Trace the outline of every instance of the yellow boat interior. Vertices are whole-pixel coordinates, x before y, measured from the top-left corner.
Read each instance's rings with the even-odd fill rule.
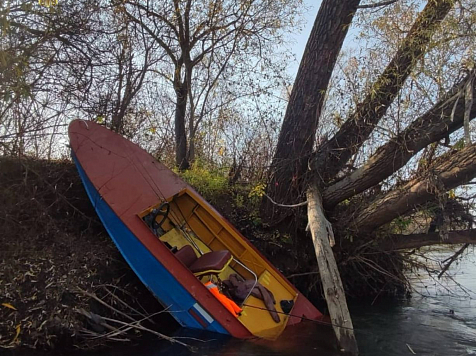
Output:
[[[198,195],[189,189],[184,189],[179,193],[139,213],[139,217],[151,228],[158,238],[177,254],[193,251],[192,259],[196,261],[201,259],[205,261],[205,256],[219,255],[220,262],[212,266],[202,268],[198,272],[191,269],[201,282],[205,283],[211,279],[214,282],[227,280],[231,274],[237,274],[247,281],[253,280],[272,292],[276,302],[274,306],[279,316],[279,322],[275,321],[262,300],[250,295],[240,305],[243,310],[237,318],[254,336],[270,339],[276,339],[286,327],[288,316],[283,311],[280,301],[287,301],[293,305],[297,297],[297,293],[289,283],[265,260],[219,215]],[[178,258],[188,266],[188,262]]]

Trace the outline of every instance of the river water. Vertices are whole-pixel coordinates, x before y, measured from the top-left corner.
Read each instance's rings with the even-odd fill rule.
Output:
[[[351,304],[351,312],[361,355],[369,356],[378,355],[420,355],[443,356],[476,355],[476,251],[472,247],[463,258],[452,265],[447,276],[437,279],[437,273],[429,274],[421,271],[411,274],[414,291],[411,298],[386,300],[377,299],[373,301]],[[111,349],[98,352],[78,352],[78,356],[91,356],[95,355],[108,356],[157,356],[168,355],[177,356],[208,355],[213,356],[230,355],[255,356],[259,355],[274,356],[309,355],[335,356],[343,354],[336,349],[332,330],[327,326],[309,322],[304,322],[288,330],[276,341],[246,341],[210,334],[182,329],[178,329],[174,337],[184,337],[183,341],[192,346],[192,350],[180,345],[173,345],[165,341],[150,340],[127,346],[113,345]],[[436,262],[446,259],[452,252],[448,250],[440,250],[430,253],[434,266],[440,268]]]
[[[430,275],[421,271],[412,274],[412,282],[415,290],[412,294],[412,298],[396,302],[378,302],[371,306],[360,306],[352,310],[354,324],[356,328],[359,345],[363,355],[412,355],[412,350],[418,355],[476,355],[476,250],[471,246],[467,253],[460,260],[453,263],[447,274],[438,279],[438,273]],[[450,256],[452,251],[440,250],[430,253],[436,270],[440,268],[435,261],[441,261]]]
[[[414,290],[412,297],[399,300],[377,300],[351,305],[351,311],[361,354],[366,356],[381,355],[422,355],[443,356],[476,355],[476,251],[472,247],[463,258],[452,265],[447,275],[438,280],[437,275],[421,271],[411,274]],[[131,355],[156,356],[168,355],[179,356],[204,355],[216,356],[221,355],[233,355],[253,356],[258,355],[275,356],[312,355],[333,356],[342,354],[335,348],[333,334],[329,327],[313,323],[303,323],[286,331],[277,341],[245,341],[224,337],[214,334],[194,333],[180,328],[176,336],[181,337],[190,337],[202,340],[184,339],[183,341],[193,346],[194,350],[160,341],[142,342],[138,345],[125,347],[113,347],[110,352],[101,351],[100,355],[127,356]],[[442,261],[453,253],[448,250],[437,250],[430,254],[433,264],[439,268],[436,261]],[[92,356],[91,352],[83,355]]]

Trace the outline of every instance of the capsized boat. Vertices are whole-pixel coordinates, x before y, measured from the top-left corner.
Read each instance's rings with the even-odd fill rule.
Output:
[[[89,197],[108,233],[126,260],[144,284],[183,327],[202,329],[242,338],[258,337],[275,340],[285,329],[305,319],[320,320],[323,316],[256,248],[191,187],[140,147],[97,123],[81,120],[73,120],[69,127],[69,134],[72,156]],[[279,318],[274,317],[262,300],[248,292],[240,304],[242,311],[237,315],[204,284],[210,281],[217,283],[228,280],[231,276],[244,280],[252,286],[264,286],[276,300],[274,307]]]

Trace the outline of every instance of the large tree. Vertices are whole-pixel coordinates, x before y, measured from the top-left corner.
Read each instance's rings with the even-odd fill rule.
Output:
[[[447,21],[455,0],[429,0],[423,4],[417,1],[392,1],[370,4],[354,0],[333,1],[323,0],[303,56],[283,122],[271,168],[266,195],[263,199],[262,210],[270,222],[284,226],[291,224],[296,232],[303,228],[301,207],[307,198],[309,225],[312,235],[324,291],[334,323],[352,329],[352,324],[344,324],[348,320],[341,282],[334,259],[334,252],[342,263],[353,268],[353,280],[357,280],[355,272],[360,269],[375,271],[386,278],[393,277],[387,266],[401,273],[400,254],[388,259],[389,245],[397,250],[408,246],[418,247],[434,243],[434,235],[410,234],[408,244],[397,230],[407,233],[409,224],[419,221],[428,228],[429,220],[440,233],[440,242],[453,241],[474,243],[474,235],[466,231],[459,233],[450,228],[472,227],[472,218],[459,202],[450,203],[455,197],[454,189],[469,182],[476,176],[475,147],[471,142],[469,121],[476,117],[476,102],[472,100],[476,86],[474,63],[476,53],[471,45],[463,55],[443,48],[462,37],[474,41],[474,32],[468,29],[467,23],[473,21],[474,4],[462,1]],[[385,34],[389,24],[393,24],[392,40],[385,51],[373,73],[380,72],[359,92],[355,91],[352,100],[345,99],[343,91],[337,99],[328,96],[337,92],[331,86],[331,76],[349,28],[358,11],[388,7],[385,15],[370,15],[373,19],[372,25]],[[402,115],[402,95],[412,97],[409,81],[417,87],[436,87],[436,92],[425,91],[423,103]],[[334,114],[336,123],[326,131],[325,102],[335,100],[337,106],[353,101],[345,117]],[[353,337],[336,328],[336,334],[346,349],[357,350]],[[431,72],[431,63],[425,69],[425,61],[431,62],[434,51],[446,59]],[[443,71],[454,58],[461,63],[459,71],[446,71],[444,80]],[[464,128],[464,138],[452,145],[450,137],[454,139],[460,128]],[[333,84],[338,87],[350,78],[337,78]],[[398,175],[411,160],[413,169]],[[301,233],[295,235],[300,245],[306,245]],[[385,131],[389,139],[385,142],[377,131]],[[396,105],[398,113],[395,118],[392,111]],[[316,140],[317,132],[326,132]],[[391,10],[401,14],[391,17]],[[455,21],[458,16],[467,20]],[[375,283],[379,277],[371,276]],[[453,81],[453,86],[443,85]],[[355,87],[363,84],[355,81]]]
[[[195,151],[195,138],[198,127],[202,121],[209,101],[213,98],[213,93],[223,77],[240,69],[239,61],[234,63],[235,57],[244,56],[248,65],[247,70],[252,70],[253,66],[265,67],[267,63],[261,60],[267,56],[269,63],[274,60],[268,57],[274,51],[273,47],[282,41],[282,30],[295,22],[300,0],[271,1],[265,0],[249,1],[227,0],[200,1],[184,0],[173,0],[154,2],[134,0],[117,3],[117,11],[123,11],[133,21],[144,28],[148,34],[162,49],[168,57],[169,65],[156,72],[173,87],[175,95],[175,111],[174,124],[175,128],[176,164],[182,170],[189,167],[189,161],[194,159]]]
[[[386,142],[365,159],[355,163],[354,159],[382,121],[395,100],[402,91],[409,75],[417,72],[417,67],[436,43],[443,41],[439,25],[453,8],[454,0],[430,0],[417,16],[412,26],[405,33],[385,68],[367,88],[344,122],[339,125],[330,137],[315,141],[319,120],[323,111],[322,105],[331,77],[330,73],[334,67],[348,28],[360,2],[348,0],[337,3],[330,1],[323,1],[306,48],[283,123],[272,166],[267,193],[275,202],[288,204],[302,201],[309,183],[317,184],[328,216],[337,219],[341,230],[351,227],[354,234],[373,232],[378,228],[436,198],[435,194],[420,195],[417,200],[411,200],[408,194],[415,194],[414,184],[423,184],[428,175],[436,175],[439,181],[438,190],[439,195],[471,180],[474,175],[471,161],[459,161],[460,151],[455,149],[445,152],[443,164],[435,156],[435,152],[443,153],[441,140],[445,139],[464,126],[465,120],[476,117],[476,103],[467,98],[475,89],[475,72],[470,67],[461,78],[454,77],[455,84],[447,90],[438,93],[425,112],[414,113],[415,118]],[[433,158],[412,177],[408,177],[408,181],[390,189],[375,201],[366,197],[367,204],[354,209],[353,219],[346,217],[339,219],[333,212],[342,210],[339,203],[345,202],[346,211],[350,211],[349,200],[374,187],[378,187],[422,151],[433,147]],[[269,215],[280,218],[294,213],[288,209],[282,209],[265,197],[263,203]],[[406,202],[401,205],[392,203],[390,197],[393,193]],[[335,25],[323,34],[323,27],[331,16]],[[381,205],[388,202],[392,214],[383,213]],[[455,164],[458,168],[445,168],[445,164]],[[376,217],[383,215],[387,218],[382,220]],[[372,225],[363,221],[370,222],[375,213]]]

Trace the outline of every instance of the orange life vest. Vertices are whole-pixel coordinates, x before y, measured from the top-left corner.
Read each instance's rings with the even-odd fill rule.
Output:
[[[242,312],[242,310],[235,302],[219,292],[218,287],[210,281],[206,283],[205,284],[205,285],[216,298],[236,317]]]

